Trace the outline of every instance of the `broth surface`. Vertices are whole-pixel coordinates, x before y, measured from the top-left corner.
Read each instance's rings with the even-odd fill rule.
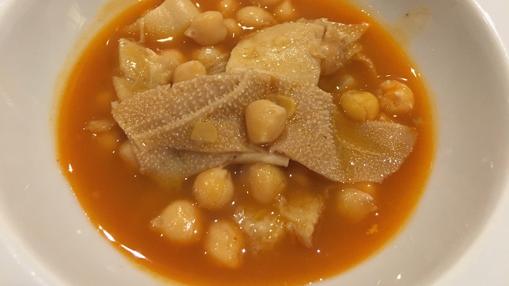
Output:
[[[418,138],[413,151],[400,170],[379,185],[376,195],[378,210],[376,214],[357,224],[346,223],[327,207],[315,231],[312,248],[306,248],[290,238],[273,250],[249,257],[239,269],[231,270],[216,266],[205,256],[200,246],[178,246],[167,241],[150,228],[150,222],[172,201],[179,198],[191,198],[192,179],[186,180],[180,188],[170,189],[139,173],[119,158],[117,150],[125,136],[119,128],[115,129],[119,139],[110,150],[98,143],[102,135],[94,136],[83,128],[89,120],[111,118],[110,103],[116,100],[111,78],[118,73],[118,39],[128,36],[121,29],[134,21],[148,9],[162,2],[150,0],[139,3],[127,10],[99,32],[82,55],[71,73],[60,106],[57,134],[58,140],[58,161],[80,203],[93,224],[116,248],[129,258],[155,272],[179,282],[201,285],[286,285],[302,284],[327,278],[349,269],[380,250],[400,229],[412,212],[424,189],[432,164],[434,148],[434,129],[430,104],[422,78],[403,50],[383,28],[370,15],[343,1],[333,0],[293,0],[301,17],[311,19],[324,17],[343,23],[370,23],[370,28],[361,41],[365,52],[374,62],[381,78],[402,79],[415,93],[416,105],[411,117],[401,117],[396,121],[415,127],[418,132]],[[379,81],[361,63],[352,62],[337,73],[321,80],[319,87],[334,94],[342,74],[351,74],[361,81],[364,89],[374,92]],[[155,50],[178,48],[187,55],[199,46],[189,40],[178,38],[168,42],[150,42],[145,45]],[[312,181],[310,188],[318,190],[328,187],[333,183],[292,162],[287,173],[303,173]],[[218,2],[199,0],[201,11],[214,10]],[[236,44],[237,38],[218,45],[229,50]],[[205,213],[206,220],[211,221],[226,213]],[[243,191],[237,191],[235,200],[249,200]],[[243,172],[241,166],[228,167],[236,174]],[[242,190],[242,183],[236,175],[236,185]],[[297,186],[291,178],[288,190]]]

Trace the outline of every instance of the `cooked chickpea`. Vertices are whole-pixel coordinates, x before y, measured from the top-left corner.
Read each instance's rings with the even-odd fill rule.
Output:
[[[381,109],[386,112],[393,115],[400,115],[408,113],[412,111],[415,103],[414,96],[413,92],[407,85],[396,80],[385,80],[379,87],[379,97]]]
[[[193,194],[199,205],[201,207],[211,210],[217,210],[222,208],[232,201],[234,193],[234,188],[232,176],[228,170],[221,168],[213,168],[199,174],[195,180],[193,187]]]
[[[355,223],[359,222],[367,217],[371,213],[377,210],[374,199],[371,195],[357,189],[353,188],[345,188],[338,193],[336,198],[336,202],[337,210],[339,214],[350,222]]]
[[[260,163],[249,166],[247,173],[250,193],[253,198],[260,203],[267,204],[273,201],[277,195],[283,192],[287,184],[287,179],[283,171],[278,167],[268,164]]]
[[[298,17],[297,16],[296,10],[294,6],[291,1],[292,0],[285,0],[277,6],[275,7],[274,12],[273,12],[275,16],[279,21],[284,22],[292,20]]]
[[[173,83],[177,83],[183,81],[190,80],[197,77],[202,75],[206,75],[206,69],[204,65],[200,62],[195,60],[192,60],[179,65],[176,68],[173,75]]]
[[[198,241],[201,235],[201,224],[199,211],[190,201],[183,200],[173,202],[165,208],[159,216],[152,220],[152,226],[163,234],[167,239],[180,243],[190,243]]]
[[[234,16],[236,11],[239,9],[239,5],[238,1],[234,0],[220,0],[218,6],[218,11],[221,12],[224,17],[229,17]]]
[[[224,23],[222,14],[216,11],[208,11],[195,16],[193,19],[190,26],[187,29],[184,34],[188,37],[193,39],[197,43],[204,46],[209,45],[214,45],[221,42],[227,37],[228,31]]]
[[[241,25],[251,27],[257,28],[264,27],[272,25],[276,22],[274,18],[270,13],[263,9],[259,7],[253,6],[249,6],[239,9],[236,14],[236,18]]]
[[[234,38],[242,33],[242,30],[240,26],[236,20],[231,18],[226,18],[228,19],[224,19],[224,24],[226,27],[231,36],[232,37]]]
[[[268,100],[257,100],[248,105],[245,112],[245,117],[248,136],[251,142],[258,144],[265,144],[273,142],[281,135],[284,130],[286,125],[287,113],[286,109]]]
[[[130,166],[132,167],[136,167],[138,166],[138,162],[137,158],[133,149],[133,147],[129,141],[127,141],[123,143],[122,144],[119,148],[118,155],[119,153],[120,158]]]
[[[343,110],[348,117],[354,120],[358,121],[362,121],[373,120],[377,118],[379,111],[379,104],[378,100],[375,95],[371,93],[363,91],[352,90],[346,92],[341,96],[340,100],[340,104]]]
[[[166,50],[161,52],[160,55],[163,60],[167,62],[165,66],[175,67],[185,62],[187,60],[186,59],[182,52],[176,49],[169,49],[171,50]]]
[[[218,263],[229,268],[236,268],[241,265],[243,256],[244,240],[241,232],[236,225],[228,221],[219,221],[211,224],[205,239],[204,246],[206,253]]]
[[[222,65],[226,65],[228,58],[228,54],[220,49],[215,47],[202,47],[192,53],[193,59],[200,61],[205,67],[208,71],[213,68]]]

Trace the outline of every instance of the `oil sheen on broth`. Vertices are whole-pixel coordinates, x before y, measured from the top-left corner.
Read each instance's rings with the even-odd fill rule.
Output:
[[[327,278],[347,270],[375,253],[396,234],[409,216],[423,191],[432,163],[434,148],[434,132],[430,103],[420,75],[400,47],[370,15],[343,1],[324,0],[310,1],[304,0],[258,1],[271,6],[266,10],[277,15],[278,8],[293,6],[292,20],[326,18],[331,21],[350,24],[368,23],[369,27],[359,41],[362,51],[329,75],[319,77],[318,87],[332,95],[337,111],[333,117],[342,124],[344,137],[361,121],[394,122],[411,128],[417,135],[411,152],[397,171],[378,183],[342,183],[313,172],[292,160],[288,166],[257,169],[251,164],[231,164],[224,168],[209,171],[209,177],[224,178],[231,173],[233,192],[232,199],[210,201],[210,194],[197,194],[196,185],[202,175],[167,179],[140,173],[135,163],[129,163],[130,153],[125,149],[127,137],[112,117],[111,103],[119,100],[111,78],[122,74],[119,68],[119,39],[143,40],[141,45],[157,52],[173,49],[179,50],[187,61],[196,58],[196,51],[203,46],[186,36],[171,37],[163,39],[140,38],[140,27],[129,26],[139,18],[163,2],[150,0],[137,3],[104,27],[93,39],[76,64],[70,76],[61,102],[57,129],[59,162],[79,201],[94,225],[121,252],[135,262],[165,277],[188,284],[205,285],[287,285],[302,284]],[[276,222],[283,225],[283,238],[272,247],[266,249],[251,241],[245,229],[237,225],[239,205],[258,213],[265,208],[280,216]],[[301,193],[320,196],[320,216],[309,241],[296,233],[297,224],[284,216],[285,210],[278,206]],[[191,202],[176,210],[188,214],[197,210],[201,229],[190,233],[164,234],[160,215],[172,202]],[[210,246],[213,233],[227,234],[243,241],[237,260],[217,261]],[[267,192],[254,196],[250,190],[250,173],[258,172],[273,179],[283,177],[281,195],[273,200],[270,194],[272,182],[260,181],[256,182]],[[232,37],[231,33],[213,47],[229,52],[252,30],[243,26],[241,33]],[[193,2],[202,11],[211,11],[226,3],[238,3],[239,8],[253,4],[243,1],[200,1]],[[289,114],[288,105],[295,105],[295,100],[283,95],[272,102]],[[206,122],[195,128],[206,131],[198,134],[199,140],[215,140]],[[396,90],[403,103],[396,104],[383,96],[383,92],[392,93]],[[414,101],[409,108],[404,101],[409,89]],[[212,43],[218,39],[198,39]],[[353,197],[359,204],[349,205]],[[232,226],[235,232],[227,232]]]

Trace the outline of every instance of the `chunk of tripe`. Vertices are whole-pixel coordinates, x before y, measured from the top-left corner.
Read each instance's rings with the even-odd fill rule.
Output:
[[[284,223],[278,212],[267,209],[251,206],[240,206],[235,209],[234,216],[235,220],[249,239],[250,245],[251,246],[250,251],[257,252],[272,249],[275,245],[281,241],[285,234],[285,228]]]
[[[325,19],[301,20],[295,22],[284,23],[261,30],[239,42],[236,47],[232,50],[230,59],[227,65],[227,72],[249,69],[263,70],[302,84],[317,84],[321,73],[329,74],[336,71],[350,60],[353,56],[359,52],[361,47],[357,42],[368,28],[368,24],[358,24],[348,25],[329,21]]]
[[[164,86],[139,94],[113,105],[113,116],[133,143],[142,172],[149,173],[153,172],[170,177],[179,176],[189,176],[210,168],[232,163],[235,157],[242,153],[259,153],[261,149],[248,141],[244,117],[244,111],[247,105],[256,100],[269,98],[273,93],[289,96],[296,101],[296,112],[287,122],[285,132],[268,147],[271,153],[281,154],[300,163],[309,169],[332,180],[345,183],[364,182],[379,182],[397,170],[412,150],[416,135],[414,130],[406,126],[394,123],[373,121],[362,123],[351,122],[341,117],[342,113],[338,112],[332,100],[332,96],[315,86],[303,85],[253,71],[243,73],[223,74],[211,76],[204,76],[170,86]],[[209,120],[214,122],[217,127],[217,141],[205,144],[191,139],[196,120]]]
[[[144,24],[144,28],[149,37],[153,39],[159,39],[179,36],[187,29],[194,17],[199,14],[199,11],[192,1],[188,0],[166,0],[159,6],[149,12],[139,20]]]
[[[288,193],[285,196],[279,203],[279,210],[286,223],[286,228],[298,238],[300,242],[307,247],[311,247],[313,234],[323,209],[324,205],[324,200],[322,196],[316,192],[299,190]]]
[[[123,77],[114,77],[113,81],[117,96],[121,99],[127,97],[133,93],[153,88],[160,85],[169,83],[175,69],[183,60],[182,55],[173,50],[164,51],[159,54],[150,49],[128,39],[119,39],[119,66]]]
[[[212,258],[219,265],[229,268],[236,268],[240,266],[242,262],[244,254],[243,250],[244,246],[244,240],[242,234],[236,225],[231,222],[224,220],[220,220],[212,223],[210,226],[204,241],[204,250],[206,251],[206,255]]]
[[[303,83],[317,84],[320,76],[320,60],[312,55],[312,51],[319,48],[325,29],[323,26],[313,23],[285,23],[264,29],[249,37],[239,42],[232,51],[227,67],[227,72],[249,69],[257,69],[271,72],[285,77],[291,80]]]

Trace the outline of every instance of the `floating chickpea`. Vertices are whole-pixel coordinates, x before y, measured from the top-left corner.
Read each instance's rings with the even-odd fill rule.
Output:
[[[284,22],[292,20],[298,17],[297,16],[296,10],[294,6],[290,0],[284,0],[283,2],[276,6],[273,12],[277,20]]]
[[[239,9],[239,5],[238,1],[234,0],[220,0],[218,4],[218,11],[225,17],[229,17],[234,16],[236,11]]]
[[[186,61],[186,59],[182,52],[176,49],[168,49],[170,50],[165,50],[160,53],[160,55],[161,61],[165,61],[166,62],[165,66],[174,67],[178,66]]]
[[[256,144],[265,144],[273,142],[281,135],[284,130],[286,125],[287,113],[286,109],[268,100],[258,100],[249,104],[246,109],[245,115],[247,131],[250,141]]]
[[[352,90],[346,92],[341,96],[340,100],[340,104],[343,110],[347,116],[351,119],[358,121],[363,121],[372,120],[376,119],[379,113],[379,104],[378,100],[375,95],[371,93],[363,91]]]
[[[205,67],[201,62],[194,60],[192,60],[184,63],[176,67],[176,68],[173,75],[173,83],[177,83],[183,81],[190,80],[197,77],[202,75],[206,75],[207,72]]]
[[[190,26],[187,29],[184,34],[188,37],[193,39],[197,43],[205,46],[210,45],[214,45],[221,42],[227,37],[228,31],[224,23],[222,14],[216,11],[208,11],[195,16],[193,19]]]
[[[392,115],[400,115],[408,113],[412,111],[414,107],[415,102],[414,95],[412,91],[407,85],[396,80],[386,80],[380,84],[379,89],[378,95],[380,102],[381,109],[386,112]]]
[[[222,208],[232,201],[234,193],[234,187],[232,177],[228,170],[221,168],[213,168],[199,174],[195,180],[193,187],[193,194],[199,205],[201,207],[211,210],[217,210]]]
[[[275,24],[276,22],[274,18],[270,13],[263,9],[259,7],[253,6],[247,6],[237,11],[236,15],[236,19],[244,26],[252,27],[257,28],[269,26]]]
[[[250,194],[255,200],[261,203],[267,204],[273,201],[277,195],[283,192],[287,184],[287,179],[283,171],[278,167],[269,164],[257,163],[249,167],[247,172]]]
[[[243,256],[244,239],[240,230],[236,225],[228,221],[219,221],[211,224],[205,239],[204,248],[207,254],[218,263],[223,266],[230,268],[236,268],[241,265]]]
[[[180,201],[175,201],[165,208],[159,216],[152,220],[152,226],[163,234],[167,238],[172,241],[179,243],[184,243],[186,244],[198,241],[201,236],[201,226],[199,210],[190,202],[185,200],[178,200]]]
[[[224,72],[226,64],[228,60],[229,54],[216,47],[202,47],[192,53],[193,59],[200,61],[205,67],[209,73],[209,74],[213,73],[213,74],[217,73]]]
[[[337,210],[339,214],[350,222],[355,223],[359,222],[367,217],[371,213],[377,210],[374,198],[369,194],[354,188],[345,188],[338,193],[336,198],[336,202]]]

